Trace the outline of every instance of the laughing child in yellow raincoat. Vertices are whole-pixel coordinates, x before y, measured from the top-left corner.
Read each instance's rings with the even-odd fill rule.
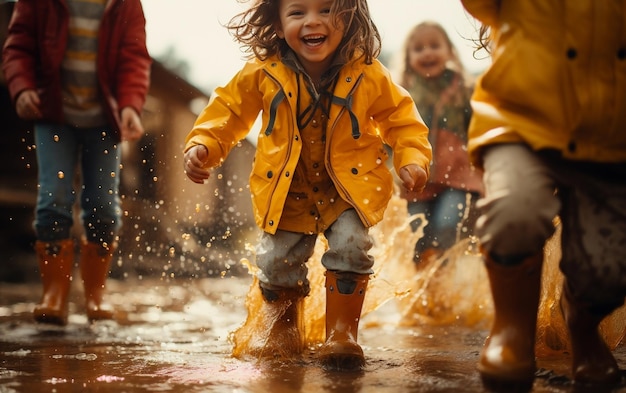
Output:
[[[469,132],[469,152],[474,163],[484,169],[485,197],[477,203],[481,213],[476,229],[486,262],[495,308],[495,320],[479,361],[479,371],[487,385],[531,388],[535,371],[534,349],[544,244],[554,231],[553,219],[559,215],[562,225],[562,259],[559,265],[564,277],[560,306],[569,332],[572,354],[572,377],[576,382],[610,384],[620,381],[621,375],[615,359],[598,331],[598,323],[623,304],[626,293],[626,2],[587,0],[566,1],[542,0],[463,0],[464,7],[490,31],[489,44],[493,59],[491,66],[479,79],[472,100],[473,116]]]
[[[323,366],[342,368],[361,368],[366,360],[357,342],[357,330],[365,292],[374,261],[368,252],[374,243],[367,230],[381,220],[393,192],[393,177],[386,165],[385,143],[393,149],[394,165],[407,190],[421,190],[426,183],[431,153],[427,129],[407,92],[392,81],[388,72],[376,58],[380,50],[380,34],[371,19],[366,0],[255,0],[250,9],[234,17],[228,26],[236,39],[252,53],[252,59],[224,86],[217,89],[186,139],[184,168],[189,179],[200,184],[209,177],[210,169],[219,165],[235,145],[247,135],[261,111],[262,120],[250,182],[255,220],[263,232],[256,250],[256,263],[259,269],[258,277],[265,307],[278,310],[282,317],[268,328],[264,346],[250,349],[251,354],[261,358],[297,354],[304,349],[303,335],[300,329],[302,300],[309,292],[307,261],[312,256],[318,235],[323,234],[329,243],[321,261],[326,270],[326,340],[318,353]]]

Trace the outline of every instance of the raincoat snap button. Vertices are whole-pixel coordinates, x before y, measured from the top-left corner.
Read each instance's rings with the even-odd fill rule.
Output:
[[[273,226],[274,225],[274,221],[272,220],[270,220],[269,223],[270,226]]]
[[[352,174],[356,174],[354,175],[358,174],[358,172],[357,168],[352,168],[351,170]]]
[[[577,148],[576,142],[574,141],[570,141],[567,147],[570,152],[575,152]]]
[[[288,170],[285,174],[286,177],[289,177],[290,176],[290,172]]]
[[[566,55],[568,59],[574,59],[577,57],[577,53],[576,49],[572,48],[570,48],[566,51]]]
[[[346,77],[346,82],[350,83],[352,80],[352,78],[350,77]]]
[[[270,178],[274,177],[273,176],[273,172],[272,171],[268,171],[267,173],[267,177]]]

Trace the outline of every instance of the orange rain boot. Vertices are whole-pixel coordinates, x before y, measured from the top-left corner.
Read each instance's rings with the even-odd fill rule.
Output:
[[[246,352],[259,359],[268,359],[285,360],[301,354],[305,349],[304,332],[303,308],[304,292],[300,289],[293,289],[287,288],[271,290],[261,287],[261,291],[264,301],[263,306],[257,311],[265,330],[260,338],[249,344],[251,348]]]
[[[320,349],[318,356],[323,366],[333,369],[348,370],[357,370],[365,366],[365,357],[362,349],[357,342],[358,328],[363,303],[370,274],[359,274],[344,272],[326,271],[326,340]]]
[[[478,369],[484,386],[494,391],[525,392],[532,388],[536,368],[534,351],[543,259],[543,252],[523,260],[520,264],[509,266],[496,263],[491,257],[486,256],[486,264],[494,305],[494,319],[492,327],[481,353]]]
[[[90,321],[114,319],[114,311],[111,306],[103,302],[103,296],[106,280],[108,278],[111,259],[115,250],[115,246],[102,245],[99,243],[94,243],[83,240],[81,245],[80,268],[85,293],[86,309],[87,316]]]
[[[51,242],[36,241],[35,246],[35,250],[38,257],[40,273],[43,285],[43,296],[40,304],[36,305],[33,314],[34,318],[37,322],[46,323],[62,326],[67,325],[68,313],[68,296],[72,278],[72,274],[74,262],[74,242],[71,238],[59,241]]]
[[[572,350],[572,371],[573,379],[577,382],[588,384],[615,384],[621,381],[621,375],[617,363],[610,350],[598,331],[598,326],[603,319],[614,310],[598,310],[598,312],[592,312],[591,306],[573,298],[567,283],[564,283],[561,300],[561,309],[568,328]]]

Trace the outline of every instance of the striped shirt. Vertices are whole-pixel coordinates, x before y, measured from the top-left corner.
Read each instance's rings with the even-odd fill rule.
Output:
[[[70,12],[68,41],[64,58],[61,69],[63,97],[63,108],[66,120],[69,125],[80,127],[93,127],[102,126],[107,123],[99,92],[96,68],[98,47],[98,33],[107,0],[66,0]]]

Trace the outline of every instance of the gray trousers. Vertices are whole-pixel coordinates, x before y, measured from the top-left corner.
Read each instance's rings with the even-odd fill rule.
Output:
[[[553,219],[559,215],[562,225],[562,258],[560,267],[574,296],[600,307],[605,306],[610,309],[623,304],[626,293],[626,163],[618,164],[578,163],[535,152],[522,144],[501,144],[487,148],[483,156],[485,195],[476,204],[480,212],[475,231],[484,250],[492,255],[505,257],[531,255],[541,252],[545,243],[555,230]]]
[[[306,295],[309,288],[307,261],[313,254],[318,234],[305,234],[278,230],[275,235],[263,233],[256,247],[256,264],[260,270],[258,276],[261,286],[268,289],[291,288],[301,288]],[[339,217],[324,233],[328,243],[328,249],[322,256],[322,265],[328,270],[366,274],[371,274],[374,261],[372,256],[367,253],[373,245],[373,240],[368,230],[362,223],[354,209],[350,209],[342,213]]]

